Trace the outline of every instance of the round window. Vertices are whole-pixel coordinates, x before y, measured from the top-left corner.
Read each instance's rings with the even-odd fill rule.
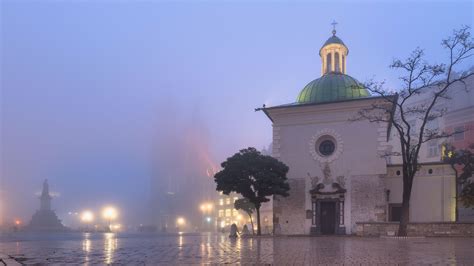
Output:
[[[335,143],[331,140],[323,140],[319,145],[318,150],[319,148],[319,153],[324,156],[329,156],[334,153],[335,149]]]
[[[324,129],[319,131],[316,135],[313,136],[310,142],[310,153],[314,159],[320,162],[331,162],[339,158],[339,156],[342,152],[343,146],[343,142],[339,134],[333,130],[328,129]]]

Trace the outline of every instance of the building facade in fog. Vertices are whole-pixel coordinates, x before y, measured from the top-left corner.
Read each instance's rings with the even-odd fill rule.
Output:
[[[451,133],[458,132],[446,139],[432,140],[424,144],[420,150],[420,161],[431,164],[441,163],[444,153],[444,149],[448,143],[458,149],[463,149],[474,143],[474,77],[467,78],[465,83],[455,83],[449,93],[449,99],[440,99],[438,107],[446,110],[446,114],[428,123],[427,126],[430,129],[437,129]],[[460,203],[458,206],[459,215],[458,217],[459,221],[474,221],[474,208],[464,208]],[[410,102],[410,106],[416,106],[431,98],[430,88],[428,88]],[[389,145],[393,150],[398,151],[399,147],[396,137],[393,133]],[[415,118],[409,118],[408,121],[416,130],[420,127],[421,121]],[[391,157],[388,162],[394,165],[401,164],[401,157]],[[397,205],[400,199],[392,197],[389,204]],[[401,183],[397,175],[392,175],[393,177],[390,182],[394,182]],[[417,212],[413,214],[415,217],[421,213]],[[426,200],[421,198],[416,201],[418,202]],[[474,71],[474,67],[471,67],[470,72]],[[459,187],[459,191],[463,188]]]
[[[213,175],[216,170],[216,165],[210,155],[207,130],[199,123],[199,119],[193,118],[193,121],[182,127],[176,125],[167,127],[166,135],[162,133],[155,151],[156,162],[154,166],[154,176],[151,181],[151,197],[152,223],[160,231],[197,231],[207,228],[207,217],[212,216],[214,211],[204,214],[200,207],[202,204],[213,203],[217,197]],[[178,218],[181,224],[178,225]]]
[[[257,223],[256,212],[254,211],[252,215],[252,220],[250,218],[246,212],[234,209],[234,203],[237,199],[242,198],[239,194],[232,193],[229,195],[225,195],[220,192],[215,205],[215,222],[216,230],[221,232],[229,230],[231,224],[235,223],[239,229],[242,229],[244,225],[248,226],[249,230],[251,230],[251,224],[253,219],[254,229],[257,229]],[[264,234],[271,234],[273,231],[273,201],[271,200],[262,204],[260,209],[262,232]],[[271,144],[268,149],[262,149],[261,153],[264,155],[270,155]]]
[[[376,222],[397,221],[399,218],[402,192],[401,167],[397,162],[389,160],[381,155],[395,148],[390,139],[389,125],[385,123],[371,123],[367,121],[349,121],[360,110],[380,101],[380,97],[371,97],[368,91],[354,78],[348,75],[347,59],[349,52],[348,46],[337,36],[335,29],[332,35],[323,45],[319,52],[321,59],[321,76],[307,84],[300,92],[295,103],[261,108],[271,121],[273,126],[273,156],[289,166],[290,197],[275,197],[273,203],[273,221],[276,233],[289,234],[354,234],[357,230],[357,222]],[[449,166],[440,163],[439,159],[424,163],[415,180],[412,195],[410,218],[415,222],[453,221],[455,209],[455,184],[454,175]]]

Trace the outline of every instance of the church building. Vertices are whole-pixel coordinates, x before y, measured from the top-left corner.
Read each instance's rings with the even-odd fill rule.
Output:
[[[392,163],[381,155],[394,147],[389,142],[390,126],[386,123],[371,123],[367,121],[352,121],[359,110],[370,106],[382,98],[373,96],[354,78],[347,74],[349,69],[346,63],[350,48],[337,36],[335,28],[331,35],[318,52],[321,58],[321,76],[310,82],[299,92],[294,103],[260,108],[272,122],[273,130],[273,148],[272,155],[289,166],[288,178],[290,186],[289,197],[275,197],[273,201],[274,231],[278,234],[355,234],[359,222],[381,222],[398,221],[400,214],[402,187],[401,166]],[[412,195],[410,217],[411,221],[427,222],[454,221],[455,191],[454,175],[447,166],[439,163],[432,163],[421,168],[415,180]]]

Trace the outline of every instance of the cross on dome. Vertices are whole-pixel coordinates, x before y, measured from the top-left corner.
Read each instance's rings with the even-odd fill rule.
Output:
[[[331,24],[333,27],[333,29],[332,32],[334,36],[336,33],[336,25],[338,24],[334,19],[333,22]]]

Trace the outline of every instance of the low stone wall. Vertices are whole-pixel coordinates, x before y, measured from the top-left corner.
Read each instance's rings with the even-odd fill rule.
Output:
[[[407,228],[407,232],[408,236],[455,236],[474,237],[474,222],[427,222],[423,223],[410,223]],[[358,222],[356,225],[356,236],[397,236],[399,222]]]

